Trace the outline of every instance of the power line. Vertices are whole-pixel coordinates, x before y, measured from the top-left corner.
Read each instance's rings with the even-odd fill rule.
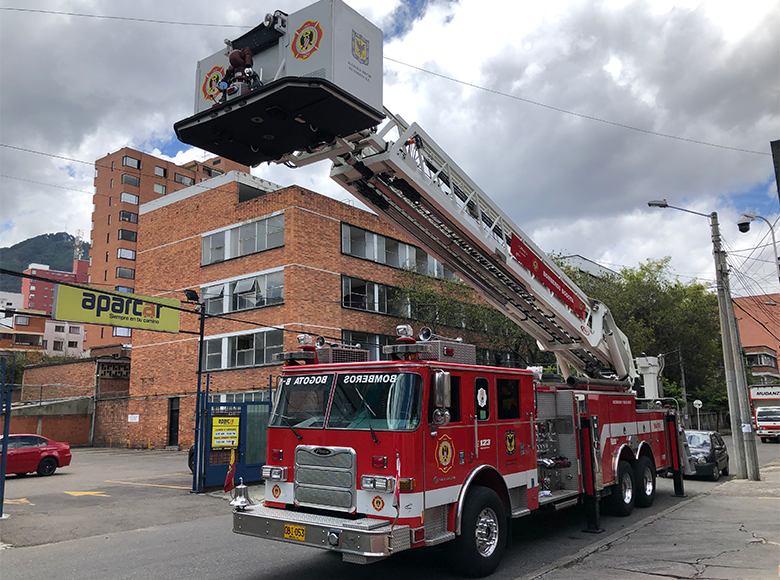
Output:
[[[194,23],[187,22],[147,19],[130,17],[99,15],[58,11],[4,7],[0,7],[0,10],[20,12],[70,16],[86,18],[130,21],[159,24],[187,26],[233,28],[252,28],[247,26],[228,24]]]
[[[712,143],[668,134],[649,130],[585,114],[572,111],[496,90],[471,83],[400,61],[384,55],[384,59],[429,74],[473,88],[548,109],[577,117],[647,134],[712,147],[741,152],[769,156],[771,153],[757,151]]]

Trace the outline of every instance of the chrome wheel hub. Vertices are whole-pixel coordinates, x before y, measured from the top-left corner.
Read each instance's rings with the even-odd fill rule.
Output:
[[[625,504],[630,504],[632,500],[633,496],[633,484],[632,479],[630,474],[624,473],[622,481],[622,490],[623,500]]]
[[[480,513],[477,519],[476,532],[476,543],[479,554],[484,557],[490,557],[498,546],[499,536],[499,525],[496,513],[490,508],[485,508]]]

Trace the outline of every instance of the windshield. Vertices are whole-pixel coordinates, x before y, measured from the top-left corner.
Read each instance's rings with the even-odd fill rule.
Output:
[[[761,408],[757,410],[757,421],[762,422],[762,421],[769,422],[780,422],[780,408]]]
[[[280,378],[278,397],[268,425],[272,426],[301,428],[323,428],[324,424],[328,401],[334,378],[334,374],[322,374],[285,377]]]
[[[702,433],[694,433],[688,432],[686,434],[689,447],[702,448],[710,448],[710,438],[708,434]]]
[[[339,374],[334,391],[333,402],[327,426],[333,428],[364,430],[414,430],[419,426],[421,418],[422,384],[422,376],[412,373],[397,373],[391,374],[375,373]]]

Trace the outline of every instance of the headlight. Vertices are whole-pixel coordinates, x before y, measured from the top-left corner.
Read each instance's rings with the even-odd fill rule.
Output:
[[[370,490],[384,492],[393,492],[395,485],[395,479],[391,477],[365,475],[361,477],[361,488],[364,490]]]
[[[261,477],[266,480],[279,481],[287,481],[287,467],[263,466],[261,472]]]

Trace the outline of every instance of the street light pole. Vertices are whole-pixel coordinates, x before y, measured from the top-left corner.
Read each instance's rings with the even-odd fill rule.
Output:
[[[743,369],[742,352],[738,334],[728,278],[728,268],[725,253],[722,249],[717,212],[713,212],[709,215],[669,205],[665,200],[648,201],[648,206],[674,209],[710,218],[717,283],[720,321],[731,429],[734,442],[737,477],[756,481],[760,480],[755,437],[751,424],[746,382]]]
[[[199,322],[199,332],[197,374],[197,382],[195,412],[195,451],[193,469],[193,480],[191,493],[201,493],[203,490],[203,482],[202,477],[204,453],[204,425],[203,415],[205,410],[202,399],[202,383],[203,355],[206,313],[205,312],[205,306],[201,301],[196,291],[188,289],[184,291],[188,300],[198,304]]]
[[[780,257],[778,254],[778,250],[777,243],[773,226],[765,217],[752,213],[743,213],[737,222],[740,231],[744,233],[748,232],[750,228],[750,222],[756,219],[762,219],[768,225],[772,240],[775,258],[775,263],[778,279],[780,282]]]

